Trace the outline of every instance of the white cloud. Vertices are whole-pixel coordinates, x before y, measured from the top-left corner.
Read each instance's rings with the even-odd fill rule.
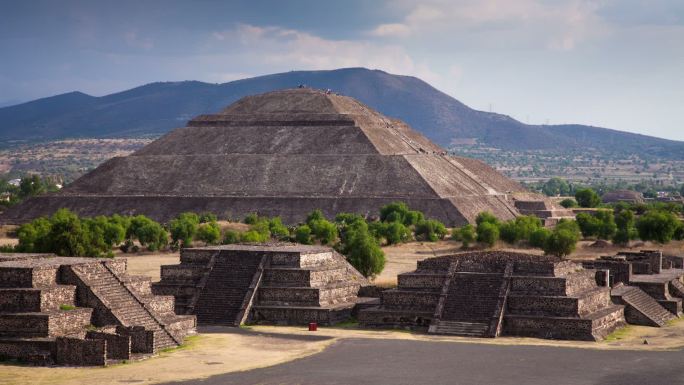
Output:
[[[385,36],[401,37],[408,36],[411,31],[407,25],[399,23],[391,23],[389,24],[382,24],[378,25],[375,29],[370,32],[371,35],[384,37]]]

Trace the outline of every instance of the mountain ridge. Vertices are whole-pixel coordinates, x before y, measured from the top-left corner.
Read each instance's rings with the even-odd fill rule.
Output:
[[[581,151],[590,148],[613,153],[638,153],[667,158],[684,159],[684,142],[670,140],[605,128],[575,124],[549,125],[527,125],[506,115],[475,110],[416,77],[390,74],[383,71],[360,68],[345,68],[335,70],[313,71],[296,71],[267,75],[218,84],[197,81],[155,82],[99,97],[76,91],[35,100],[17,105],[0,108],[0,141],[21,140],[44,140],[85,137],[116,137],[158,135],[183,125],[196,115],[216,112],[244,96],[306,84],[311,87],[332,90],[355,98],[388,116],[400,119],[445,148],[460,139],[476,139],[480,144],[505,150],[538,150],[561,149]]]

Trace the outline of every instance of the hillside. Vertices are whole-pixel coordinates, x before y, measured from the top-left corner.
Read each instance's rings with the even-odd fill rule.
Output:
[[[552,149],[581,150],[594,149],[622,155],[634,153],[673,159],[684,159],[684,143],[597,127],[577,125],[527,125],[504,115],[474,110],[415,77],[393,75],[380,71],[356,68],[327,71],[296,71],[252,78],[221,84],[211,84],[194,81],[154,83],[102,97],[94,97],[76,91],[0,109],[0,141],[27,140],[45,140],[82,137],[127,137],[160,134],[184,125],[187,120],[199,114],[216,112],[244,96],[305,84],[317,88],[329,88],[342,94],[354,97],[387,115],[403,120],[435,142],[447,148],[455,139],[476,138],[479,144],[509,150],[548,150]]]

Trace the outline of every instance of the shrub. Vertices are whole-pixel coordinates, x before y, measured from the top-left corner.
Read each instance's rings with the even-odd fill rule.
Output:
[[[199,223],[199,215],[189,212],[181,214],[169,223],[169,227],[172,239],[174,243],[182,242],[183,247],[189,246],[196,235]]]
[[[215,214],[208,212],[204,212],[199,215],[199,224],[204,223],[217,222],[217,217]]]
[[[592,215],[588,213],[579,213],[576,215],[576,219],[582,234],[584,238],[594,236],[598,234],[600,225],[598,220]]]
[[[311,236],[311,228],[307,225],[304,225],[306,224],[298,226],[295,230],[295,240],[297,243],[304,244],[310,244],[312,243]]]
[[[598,225],[597,234],[596,234],[599,239],[609,240],[613,238],[617,230],[617,226],[615,222],[613,213],[609,211],[601,210],[594,215],[597,221]]]
[[[636,222],[636,227],[640,238],[645,241],[654,241],[661,244],[668,243],[673,238],[679,222],[674,214],[670,212],[651,210],[639,218]]]
[[[493,223],[489,222],[483,222],[476,227],[477,241],[488,246],[489,247],[493,247],[499,238],[499,229],[497,225]]]
[[[350,264],[366,277],[372,277],[378,274],[384,269],[385,263],[385,257],[380,247],[376,238],[370,234],[366,223],[357,221],[348,227],[345,232],[341,251],[346,257]]]
[[[542,191],[545,195],[550,196],[554,196],[568,194],[570,191],[570,187],[568,183],[564,180],[560,178],[555,177],[548,180],[542,187]]]
[[[200,224],[197,230],[196,238],[206,244],[218,244],[221,236],[219,225],[214,221],[213,221]]]
[[[589,188],[588,188],[578,190],[575,194],[575,199],[580,207],[588,208],[592,208],[597,206],[601,203],[601,199],[595,191]]]
[[[570,198],[567,198],[560,201],[560,205],[565,208],[574,208],[578,206],[578,204],[575,200]]]
[[[251,213],[247,214],[243,221],[246,224],[250,225],[254,224],[258,221],[259,217],[258,216],[256,213]]]
[[[478,214],[476,218],[476,223],[478,226],[481,224],[486,222],[498,225],[499,221],[497,217],[496,217],[491,213],[486,211]]]
[[[537,248],[544,248],[546,241],[549,237],[551,235],[551,231],[545,228],[539,228],[531,233],[529,238],[529,242],[530,246]]]
[[[468,224],[464,226],[459,230],[460,238],[460,239],[462,243],[462,247],[467,248],[476,240],[476,234],[475,229],[472,225]]]
[[[673,239],[676,240],[684,240],[684,222],[680,221],[678,221],[675,231],[673,235]]]
[[[138,239],[139,243],[143,246],[147,247],[147,250],[154,251],[164,247],[168,242],[168,234],[160,224],[142,215],[138,215],[131,219],[131,224],[129,228],[129,238],[133,236]]]
[[[424,220],[424,215],[420,211],[410,210],[406,203],[402,202],[393,202],[380,208],[380,220],[383,222],[398,222],[406,226],[412,226],[417,224]]]
[[[275,217],[270,219],[268,223],[270,232],[272,236],[280,240],[284,240],[289,238],[290,232],[288,228],[282,222],[280,217]]]
[[[236,231],[232,230],[226,230],[223,237],[222,243],[225,244],[234,244],[240,242],[240,233]]]
[[[336,240],[338,236],[337,228],[334,224],[330,222],[325,219],[318,219],[316,220],[312,220],[309,224],[310,229],[312,234],[324,245],[333,244]]]
[[[364,222],[365,224],[365,218],[358,214],[348,213],[338,213],[335,218],[335,222],[343,226],[351,225],[355,223]]]
[[[422,240],[426,241],[435,242],[445,237],[447,233],[447,230],[443,223],[439,222],[440,221],[429,219],[431,220],[423,220],[417,223],[415,229],[415,234],[416,238]]]
[[[515,244],[520,238],[520,237],[515,221],[511,220],[500,224],[499,229],[500,239],[507,243],[511,244]]]
[[[322,220],[326,219],[321,210],[320,209],[316,209],[309,213],[306,219],[306,223],[309,224],[315,221]]]
[[[549,235],[544,244],[544,248],[543,249],[546,254],[554,255],[560,257],[566,256],[570,254],[575,250],[577,242],[579,241],[579,233],[568,228],[557,228]]]
[[[269,241],[269,237],[265,237],[263,233],[261,233],[255,230],[250,230],[244,233],[243,233],[241,237],[241,241],[249,243],[261,243]]]
[[[384,230],[383,235],[387,241],[388,244],[396,244],[405,242],[411,239],[411,232],[403,223],[399,222],[392,222],[384,225]]]

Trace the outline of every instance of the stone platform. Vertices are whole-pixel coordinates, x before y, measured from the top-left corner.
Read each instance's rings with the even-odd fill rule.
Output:
[[[396,327],[425,330],[431,333],[484,337],[494,337],[502,335],[527,336],[556,339],[589,340],[601,339],[625,323],[623,306],[611,303],[610,288],[597,286],[594,271],[584,269],[579,264],[554,258],[506,252],[469,252],[418,261],[417,271],[399,275],[398,288],[383,292],[382,303],[379,307],[362,310],[359,317],[360,325],[368,327]]]
[[[153,284],[154,293],[176,296],[176,311],[180,314],[196,314],[200,324],[220,324],[238,326],[244,322],[278,324],[304,324],[315,321],[321,324],[332,324],[348,319],[357,303],[359,288],[368,284],[365,278],[346,262],[345,258],[327,247],[286,244],[268,245],[245,244],[186,249],[181,250],[181,264],[161,266],[161,282]]]
[[[150,355],[162,349],[180,345],[187,334],[195,332],[195,318],[191,316],[177,316],[174,312],[174,298],[152,295],[149,278],[127,275],[125,260],[59,257],[45,254],[2,254],[0,258],[0,357],[37,364],[84,365],[98,365]]]

